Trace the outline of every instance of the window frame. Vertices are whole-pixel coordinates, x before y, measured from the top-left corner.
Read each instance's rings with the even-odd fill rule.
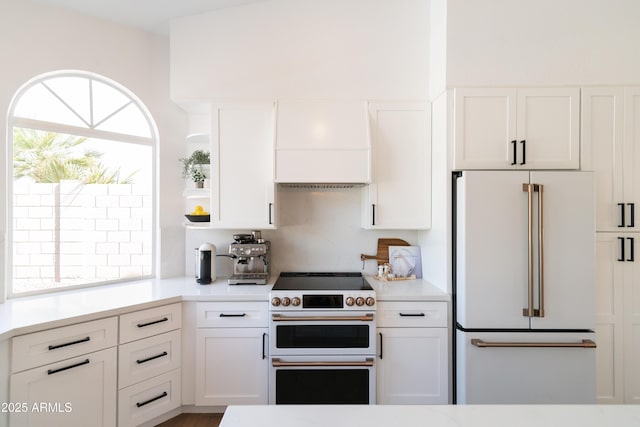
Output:
[[[158,186],[159,140],[157,126],[148,108],[132,91],[115,81],[95,73],[79,70],[63,70],[40,74],[23,85],[16,91],[11,100],[7,116],[7,137],[6,202],[6,260],[4,296],[9,299],[60,292],[152,278],[157,276],[157,261],[159,252],[157,231],[159,211],[158,206]],[[13,253],[14,249],[13,200],[14,193],[13,134],[16,127],[33,129],[90,138],[94,138],[148,146],[151,148],[151,270],[150,274],[126,278],[64,286],[18,293],[13,292]],[[150,133],[150,137],[144,137],[122,133],[99,130],[89,127],[82,127],[15,116],[15,109],[23,95],[33,87],[48,80],[61,77],[75,77],[100,82],[118,91],[128,98],[134,106],[138,108],[147,123]],[[93,125],[100,125],[105,120]],[[93,107],[93,100],[91,100],[91,110]]]

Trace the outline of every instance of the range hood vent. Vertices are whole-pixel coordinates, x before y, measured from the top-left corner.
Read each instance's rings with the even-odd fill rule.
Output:
[[[280,186],[285,188],[300,189],[324,190],[343,189],[350,189],[363,187],[366,184],[362,183],[281,183]]]

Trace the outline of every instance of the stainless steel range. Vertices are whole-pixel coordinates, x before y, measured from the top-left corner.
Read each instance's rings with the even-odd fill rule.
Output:
[[[360,273],[281,273],[270,293],[270,383],[269,402],[273,404],[375,404],[375,361],[376,351],[375,292]]]

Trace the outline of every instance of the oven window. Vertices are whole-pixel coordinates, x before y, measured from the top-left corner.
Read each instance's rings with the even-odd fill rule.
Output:
[[[369,404],[369,369],[278,369],[276,373],[276,404]]]
[[[369,339],[369,325],[334,325],[330,326],[324,325],[282,325],[277,327],[276,336],[276,344],[277,348],[367,348],[370,346]]]

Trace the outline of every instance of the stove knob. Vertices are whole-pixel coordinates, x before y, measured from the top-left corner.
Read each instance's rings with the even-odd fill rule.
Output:
[[[346,305],[349,306],[353,306],[355,302],[354,298],[352,297],[347,297],[346,300]]]
[[[285,306],[289,306],[291,301],[289,297],[285,297],[283,298],[282,299],[282,305]]]
[[[364,298],[362,297],[357,297],[356,300],[356,305],[359,306],[363,306],[365,302]]]
[[[373,306],[375,303],[375,299],[372,297],[367,297],[366,300],[366,305],[369,306]]]
[[[273,297],[271,301],[272,306],[279,306],[281,303],[281,299],[278,297]]]
[[[294,306],[298,306],[300,305],[301,301],[299,297],[293,297],[291,301],[291,304]]]

